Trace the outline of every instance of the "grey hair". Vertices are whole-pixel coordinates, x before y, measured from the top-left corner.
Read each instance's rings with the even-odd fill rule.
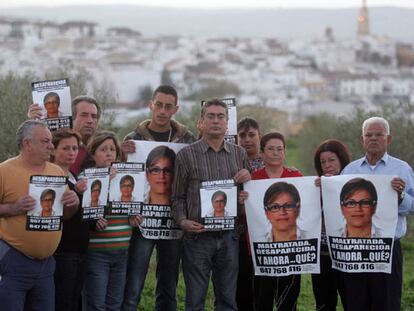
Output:
[[[21,124],[17,130],[16,135],[16,142],[19,149],[20,151],[22,147],[22,143],[24,139],[30,139],[32,138],[33,130],[35,127],[40,126],[47,128],[47,126],[45,122],[37,120],[26,120]]]
[[[84,101],[94,105],[96,107],[97,111],[97,118],[99,122],[101,115],[102,111],[101,107],[95,98],[85,95],[79,95],[72,100],[72,107],[73,119],[76,119],[77,115],[77,106],[80,102]]]
[[[391,134],[390,133],[390,128],[389,124],[387,120],[381,117],[372,117],[365,120],[362,125],[362,135],[364,135],[365,131],[365,130],[368,126],[372,124],[377,123],[381,124],[384,128],[386,132],[387,135]]]

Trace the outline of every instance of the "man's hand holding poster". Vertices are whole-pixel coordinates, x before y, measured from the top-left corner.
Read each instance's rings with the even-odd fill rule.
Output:
[[[82,200],[82,209],[83,207],[82,219],[86,220],[89,219],[98,219],[104,217],[105,209],[108,201],[109,175],[109,168],[90,168],[83,171],[82,177],[87,178],[87,190],[84,192]]]
[[[32,91],[33,103],[42,107],[42,119],[45,119],[50,130],[55,130],[59,128],[70,128],[72,124],[72,112],[70,90],[68,79],[62,79],[58,80],[37,81],[32,83]]]
[[[141,209],[140,213],[144,219],[139,227],[142,234],[145,238],[152,239],[180,239],[183,233],[179,227],[171,216],[171,200],[172,184],[174,176],[174,169],[176,154],[180,150],[187,145],[184,144],[147,141],[135,141],[136,147],[136,152],[128,155],[128,162],[142,164],[145,168],[143,172],[138,173],[140,179],[145,181],[135,185],[141,188],[139,191],[143,193],[143,198],[138,198],[141,203]]]
[[[245,202],[245,206],[253,261],[256,275],[280,276],[309,273],[319,273],[319,262],[321,223],[320,190],[314,185],[315,177],[300,177],[298,178],[266,179],[250,181],[244,184],[244,188],[248,193],[248,198]]]
[[[62,218],[63,214],[62,196],[66,189],[67,179],[65,176],[47,176],[35,175],[30,177],[29,193],[36,201],[36,208],[27,213],[27,222],[26,226],[27,230],[40,231],[57,231],[61,229]]]
[[[235,226],[235,220],[237,216],[237,187],[233,180],[217,180],[213,181],[206,181],[201,183],[200,194],[201,208],[201,212],[204,229],[208,231],[233,230]]]
[[[329,248],[332,260],[332,267],[338,270],[348,272],[382,272],[391,273],[392,248],[398,216],[398,204],[397,193],[390,187],[393,176],[369,175],[344,175],[331,177],[323,177],[321,182],[324,216]]]

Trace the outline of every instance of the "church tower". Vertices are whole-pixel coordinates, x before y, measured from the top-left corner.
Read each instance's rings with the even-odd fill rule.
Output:
[[[366,0],[362,0],[362,6],[360,9],[358,19],[358,36],[360,37],[369,35],[369,21],[368,10],[366,4]]]

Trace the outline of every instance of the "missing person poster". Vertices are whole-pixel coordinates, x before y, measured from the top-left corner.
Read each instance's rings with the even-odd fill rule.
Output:
[[[32,92],[33,102],[41,106],[43,111],[42,119],[45,119],[50,130],[55,130],[61,128],[72,128],[72,114],[70,90],[68,78],[57,80],[38,81],[32,83]]]
[[[67,181],[67,177],[63,176],[48,176],[34,175],[30,177],[29,194],[31,196],[36,200],[36,204],[35,208],[27,213],[27,218],[26,229],[32,231],[56,231],[61,230],[63,212],[62,197],[66,189]]]
[[[346,272],[380,272],[391,273],[392,250],[398,215],[398,206],[397,193],[390,187],[393,176],[377,175],[342,175],[330,177],[322,177],[321,183],[322,187],[323,207],[329,249],[332,260],[332,267],[338,270]]]
[[[87,178],[87,188],[83,195],[82,202],[82,220],[94,219],[98,219],[103,217],[105,213],[105,208],[107,204],[108,198],[109,178],[109,168],[88,168],[81,174],[80,178]]]
[[[237,115],[236,102],[236,98],[224,98],[219,100],[223,101],[227,106],[228,108],[228,128],[225,135],[225,140],[229,142],[237,144]],[[206,101],[202,99],[201,103],[202,107]]]
[[[200,184],[200,197],[202,221],[205,230],[210,231],[233,230],[235,227],[235,222],[237,215],[237,187],[233,179],[228,180],[223,180],[205,181]]]
[[[146,141],[135,141],[136,149],[136,153],[128,155],[128,162],[141,164],[145,167],[144,171],[140,172],[141,178],[144,182],[136,185],[141,188],[140,192],[141,196],[136,199],[142,203],[140,213],[144,219],[140,226],[140,230],[143,236],[148,239],[180,239],[183,233],[174,220],[171,215],[171,200],[172,184],[174,176],[174,167],[176,155],[186,144]]]
[[[144,163],[134,163],[128,162],[126,163],[112,163],[112,167],[116,172],[115,177],[110,181],[109,200],[109,214],[114,215],[128,215],[139,214],[141,210],[143,201],[142,201],[144,189],[138,186],[145,184]]]
[[[245,206],[253,261],[256,275],[277,276],[284,276],[294,274],[319,273],[321,221],[320,188],[315,186],[315,177],[296,177],[294,178],[286,178],[255,180],[244,183],[244,189],[249,193],[248,198],[245,202]]]

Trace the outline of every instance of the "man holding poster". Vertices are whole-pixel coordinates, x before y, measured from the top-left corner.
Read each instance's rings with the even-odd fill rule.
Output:
[[[139,228],[134,228],[130,243],[127,278],[122,311],[135,311],[139,305],[141,296],[154,246],[157,246],[157,280],[155,309],[175,311],[177,307],[176,294],[176,288],[178,280],[181,248],[181,241],[176,239],[169,240],[159,239],[148,239],[143,236]],[[161,85],[155,89],[149,104],[149,108],[151,112],[151,119],[144,121],[137,125],[136,129],[126,136],[121,148],[125,155],[136,153],[134,140],[182,143],[191,143],[195,141],[193,134],[182,124],[172,119],[179,108],[177,91],[172,86],[166,85]],[[147,179],[152,190],[146,203],[161,204],[170,202],[170,197],[165,198],[166,183],[172,181],[172,172],[169,164],[174,156],[165,147],[154,150],[154,158],[147,159]],[[164,201],[158,201],[160,197]]]
[[[17,130],[16,139],[20,154],[1,163],[0,168],[0,269],[1,276],[0,293],[1,310],[24,310],[25,305],[40,310],[54,310],[54,281],[53,276],[55,269],[55,262],[52,256],[58,246],[61,236],[61,230],[51,231],[35,231],[26,229],[27,213],[33,210],[37,204],[35,198],[29,194],[29,184],[32,175],[65,176],[63,170],[56,165],[48,162],[53,149],[52,136],[46,124],[39,121],[30,120],[24,122]],[[78,208],[79,200],[75,192],[71,190],[64,190],[61,201],[65,214],[72,213]]]
[[[345,285],[346,297],[353,297],[348,300],[347,308],[352,311],[359,310],[375,310],[396,311],[400,310],[401,304],[402,282],[402,252],[400,240],[405,234],[407,229],[406,220],[406,216],[414,211],[414,176],[412,168],[405,162],[389,155],[387,150],[392,141],[389,124],[384,118],[378,117],[371,117],[363,122],[361,139],[364,150],[366,152],[365,156],[351,163],[343,170],[342,174],[364,174],[387,175],[399,176],[394,178],[391,183],[392,188],[398,193],[398,218],[392,256],[392,274],[380,273],[345,273]]]
[[[186,310],[203,310],[210,277],[212,274],[215,296],[215,309],[220,310],[237,310],[236,297],[236,288],[238,269],[238,233],[237,226],[232,230],[206,231],[202,223],[200,189],[202,182],[225,180],[231,179],[240,184],[250,179],[250,167],[246,153],[243,148],[224,140],[228,121],[228,106],[220,100],[214,99],[205,103],[202,107],[200,125],[202,136],[200,140],[181,150],[177,155],[173,188],[173,198],[172,213],[175,220],[185,232],[183,240],[183,271],[186,287]]]

